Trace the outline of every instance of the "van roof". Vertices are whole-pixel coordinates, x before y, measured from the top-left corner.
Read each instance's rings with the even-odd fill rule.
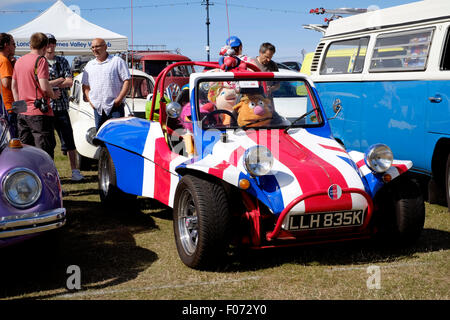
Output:
[[[181,55],[173,53],[161,52],[142,52],[140,53],[136,53],[133,57],[137,60],[161,60],[180,61],[191,61],[188,57]]]
[[[428,20],[433,20],[439,18],[446,18],[450,19],[450,1],[446,0],[423,0],[407,4],[368,12],[347,17],[338,19],[331,21],[325,33],[324,37],[329,37],[337,35],[367,31],[373,29],[394,26],[416,22],[424,22]]]

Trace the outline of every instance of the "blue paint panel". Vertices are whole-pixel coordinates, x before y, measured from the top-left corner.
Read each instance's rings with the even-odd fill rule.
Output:
[[[283,196],[282,195],[279,184],[275,176],[271,175],[267,175],[256,178],[258,184],[254,189],[260,189],[264,196],[260,195],[257,195],[260,200],[273,211],[277,215],[281,213],[284,208]]]
[[[138,154],[142,154],[145,146],[146,140],[151,123],[159,126],[159,123],[137,118],[131,118],[130,120],[124,121],[111,122],[102,128],[96,137],[97,139],[133,152]]]
[[[450,81],[400,81],[356,82],[315,82],[328,115],[333,115],[332,106],[334,101],[337,97],[341,100],[343,109],[339,116],[330,122],[333,135],[343,141],[347,148],[364,152],[371,145],[377,143],[385,143],[392,149],[395,158],[401,160],[413,160],[413,169],[431,173],[431,161],[436,142],[441,138],[450,138]],[[431,103],[428,98],[434,96],[443,98],[440,103]]]
[[[110,154],[114,164],[116,172],[117,186],[123,191],[127,193],[138,195],[142,195],[143,179],[144,169],[144,159],[142,156],[135,154],[123,149],[107,143],[106,146]]]

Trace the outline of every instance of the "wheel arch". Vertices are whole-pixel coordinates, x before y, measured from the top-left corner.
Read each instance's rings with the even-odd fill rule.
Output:
[[[433,177],[440,186],[444,186],[444,179],[446,167],[447,158],[450,153],[450,138],[442,138],[437,141],[433,154],[431,165],[432,173]]]

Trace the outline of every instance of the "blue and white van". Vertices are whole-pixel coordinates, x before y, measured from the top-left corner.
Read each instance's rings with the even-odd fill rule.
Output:
[[[429,202],[447,201],[450,211],[450,6],[450,0],[426,0],[389,8],[377,10],[331,21],[317,47],[312,60],[310,69],[301,72],[309,73],[316,84],[323,103],[329,115],[340,111],[331,123],[334,136],[349,149],[364,150],[374,143],[381,142],[389,145],[397,158],[413,160],[413,171],[431,177],[429,185]]]

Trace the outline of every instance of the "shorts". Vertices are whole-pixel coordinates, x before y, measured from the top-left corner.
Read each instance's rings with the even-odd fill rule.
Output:
[[[45,151],[49,154],[52,159],[54,158],[54,150],[56,143],[54,132],[53,116],[38,115],[32,116],[25,115],[19,114],[17,118],[18,129],[19,133],[19,137],[22,143],[30,145],[35,146]]]
[[[71,125],[70,118],[67,110],[57,111],[53,110],[54,116],[54,127],[59,137],[61,144],[61,151],[70,151],[76,149],[74,141],[73,132]]]

